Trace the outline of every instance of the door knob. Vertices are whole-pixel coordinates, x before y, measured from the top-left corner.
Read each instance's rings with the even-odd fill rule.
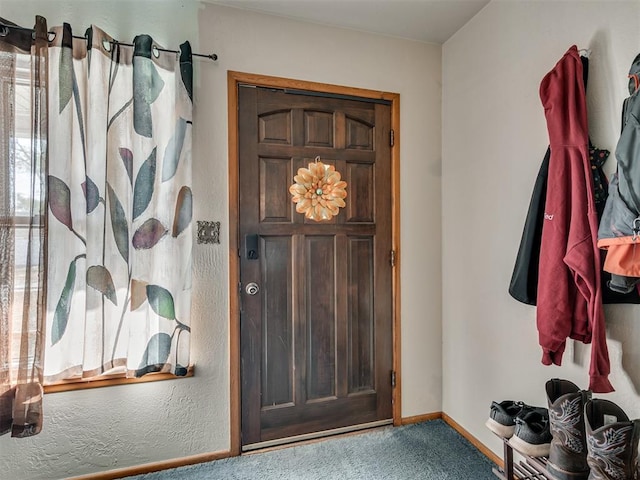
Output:
[[[260,290],[259,285],[254,282],[250,282],[252,283],[247,284],[245,290],[248,295],[256,295]]]

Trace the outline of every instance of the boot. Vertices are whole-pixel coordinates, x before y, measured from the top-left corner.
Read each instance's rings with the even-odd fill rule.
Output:
[[[586,402],[584,411],[588,453],[587,460],[591,470],[588,480],[640,480],[640,474],[638,462],[638,446],[640,435],[640,420],[630,421],[628,417],[620,407],[608,400],[594,399]]]
[[[586,460],[587,454],[584,419],[584,403],[591,398],[591,391],[580,390],[574,383],[567,380],[553,379],[545,383],[549,409],[550,427],[552,437],[547,469],[554,477],[560,480],[587,480],[589,473],[589,467]]]

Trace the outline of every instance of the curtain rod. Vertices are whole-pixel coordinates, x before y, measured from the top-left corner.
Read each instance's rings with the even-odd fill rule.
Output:
[[[214,53],[210,54],[193,53],[190,55],[195,56],[202,57],[211,59],[213,61],[218,61],[218,55]],[[129,43],[124,43],[114,40],[112,43],[123,46],[130,47],[134,47],[134,45]],[[176,53],[180,53],[179,51],[170,49],[166,49],[158,47],[154,47],[160,51]],[[86,37],[78,37],[74,36],[74,38],[80,38],[86,40]]]
[[[33,35],[35,32],[32,28],[28,28],[15,25],[8,25],[0,22],[0,37],[7,35],[5,29],[15,29],[32,32]],[[218,55],[215,53],[209,54],[193,53],[190,55],[199,57],[208,58],[214,61],[218,61]],[[120,42],[114,39],[111,43],[123,46],[129,47],[133,47],[133,44]],[[181,53],[176,50],[155,47],[160,51],[175,53]],[[87,40],[88,37],[82,36],[73,35],[73,38]],[[55,36],[55,32],[49,32],[49,34]]]

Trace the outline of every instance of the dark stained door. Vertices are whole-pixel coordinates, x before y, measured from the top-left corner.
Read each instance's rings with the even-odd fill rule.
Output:
[[[239,92],[239,219],[240,258],[242,447],[262,442],[392,418],[392,269],[390,261],[392,244],[390,123],[392,110],[389,105],[337,98],[325,98],[241,85]],[[296,212],[289,189],[299,168],[308,166],[318,155],[323,163],[333,165],[347,183],[346,207],[329,221],[315,222]],[[257,284],[259,292],[246,292],[250,283]]]

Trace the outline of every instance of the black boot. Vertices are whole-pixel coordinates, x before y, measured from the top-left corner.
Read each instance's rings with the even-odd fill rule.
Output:
[[[586,460],[587,454],[584,419],[584,406],[586,401],[591,398],[591,391],[580,390],[574,383],[567,380],[553,379],[545,383],[549,409],[550,427],[552,438],[547,469],[554,477],[560,480],[587,480],[589,473],[589,467]]]
[[[586,402],[584,411],[588,453],[587,461],[591,470],[588,480],[638,480],[640,477],[638,461],[638,446],[640,435],[640,420],[630,421],[628,417],[620,407],[608,400],[594,399]]]

